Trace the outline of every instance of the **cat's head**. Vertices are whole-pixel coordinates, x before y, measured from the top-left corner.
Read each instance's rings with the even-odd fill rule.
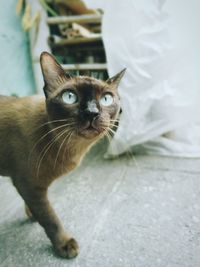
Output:
[[[85,76],[72,77],[64,71],[60,64],[56,61],[54,57],[47,52],[43,52],[40,59],[43,76],[45,84],[44,87],[44,91],[46,99],[47,110],[50,121],[59,120],[66,120],[73,125],[74,130],[76,134],[85,138],[90,139],[96,138],[103,135],[110,128],[114,125],[115,121],[118,117],[120,109],[120,99],[117,90],[120,81],[125,71],[125,69],[105,82],[97,79]]]

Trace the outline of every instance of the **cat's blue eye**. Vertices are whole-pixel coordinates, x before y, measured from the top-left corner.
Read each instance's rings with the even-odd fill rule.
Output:
[[[77,96],[74,92],[70,91],[67,91],[62,94],[62,99],[64,103],[69,104],[69,105],[74,104],[78,101],[78,97]]]
[[[109,93],[107,93],[103,95],[100,100],[101,105],[106,106],[108,106],[112,105],[114,100],[112,95]]]

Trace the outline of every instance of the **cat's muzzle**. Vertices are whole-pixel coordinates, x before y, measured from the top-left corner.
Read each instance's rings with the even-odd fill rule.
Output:
[[[84,124],[83,123],[79,129],[79,134],[84,137],[88,139],[95,138],[102,135],[105,131],[107,127],[103,127],[102,124],[101,119],[100,121],[98,117],[95,118],[91,120],[87,120]]]

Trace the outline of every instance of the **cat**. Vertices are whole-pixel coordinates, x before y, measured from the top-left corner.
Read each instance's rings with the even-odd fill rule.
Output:
[[[71,171],[79,165],[83,157],[96,142],[106,135],[118,119],[120,108],[120,99],[117,90],[120,81],[125,73],[125,69],[113,77],[105,81],[98,80],[92,77],[82,76],[73,77],[66,73],[61,66],[51,54],[44,52],[40,56],[40,61],[44,82],[44,91],[45,97],[37,95],[33,96],[23,97],[0,96],[0,175],[5,176],[10,176],[15,187],[25,202],[26,212],[29,217],[33,217],[44,229],[52,244],[59,255],[66,258],[72,258],[78,255],[79,249],[78,242],[66,232],[50,204],[47,195],[47,191],[50,184],[57,178],[62,175]]]

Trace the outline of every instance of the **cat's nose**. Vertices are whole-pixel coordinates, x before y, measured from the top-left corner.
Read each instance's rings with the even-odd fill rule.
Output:
[[[87,107],[84,111],[85,117],[90,120],[92,120],[100,114],[98,113],[100,113],[98,108],[95,102],[96,101],[90,101],[87,103]]]
[[[93,120],[94,119],[99,115],[99,111],[97,107],[96,109],[90,110],[86,109],[84,112],[85,118],[89,120]]]

